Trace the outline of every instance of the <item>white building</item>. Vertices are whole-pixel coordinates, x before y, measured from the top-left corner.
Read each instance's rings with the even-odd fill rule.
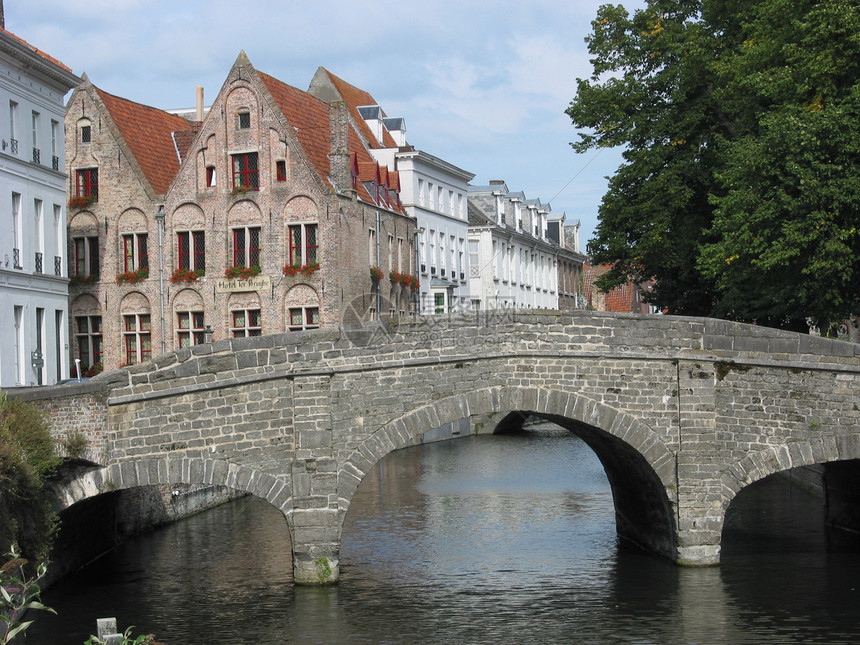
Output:
[[[475,175],[407,144],[405,120],[400,117],[388,117],[370,94],[348,83],[320,67],[310,85],[309,92],[325,101],[344,101],[358,133],[376,161],[398,175],[400,189],[400,200],[409,215],[416,218],[418,233],[414,242],[420,288],[414,294],[416,311],[421,314],[443,313],[460,310],[469,304],[469,271],[467,246],[468,234],[468,183]]]
[[[52,384],[69,377],[68,350],[68,278],[66,240],[66,185],[63,124],[65,111],[64,98],[68,91],[81,81],[68,67],[5,30],[0,22],[0,233],[0,384],[2,388],[26,385]]]
[[[496,180],[485,186],[469,186],[469,222],[468,247],[470,268],[469,283],[472,309],[523,308],[570,309],[579,301],[580,277],[585,256],[566,246],[558,236],[564,225],[564,215],[551,215],[551,207],[538,199],[526,200],[524,193],[510,191],[504,181]]]
[[[418,258],[417,265],[421,285],[419,314],[436,314],[462,310],[469,305],[468,277],[469,269],[467,248],[468,234],[468,182],[474,175],[422,151],[411,149],[403,149],[396,154],[396,167],[400,175],[402,200],[407,212],[417,218],[418,233],[416,246]]]

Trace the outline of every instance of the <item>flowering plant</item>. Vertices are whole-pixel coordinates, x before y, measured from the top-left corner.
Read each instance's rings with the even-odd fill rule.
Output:
[[[84,378],[90,378],[102,372],[103,370],[103,365],[101,362],[97,362],[90,366],[84,373]]]
[[[377,267],[370,267],[370,276],[372,281],[378,282],[383,278],[384,274],[381,268]]]
[[[260,275],[261,269],[259,265],[253,265],[249,267],[243,266],[238,266],[230,267],[225,270],[225,277],[231,279],[236,278],[243,279],[247,279]]]
[[[320,266],[318,262],[312,262],[305,265],[301,265],[297,264],[293,265],[285,265],[283,268],[284,275],[289,276],[294,276],[299,273],[308,276],[319,270]]]
[[[198,270],[176,269],[173,273],[170,279],[171,283],[177,284],[178,283],[191,283],[197,281],[199,277],[204,274],[203,270]]]
[[[399,273],[395,271],[391,271],[389,275],[390,281],[394,284],[399,284],[412,289],[416,289],[420,286],[417,277],[406,273]]]
[[[69,199],[68,208],[79,209],[85,208],[93,204],[96,200],[96,195],[87,195],[85,196],[74,196]]]
[[[99,276],[96,274],[91,274],[89,275],[76,275],[70,276],[70,283],[74,285],[75,284],[88,284],[97,282],[99,280]]]
[[[138,283],[148,278],[149,274],[148,267],[141,267],[135,271],[122,273],[116,276],[116,281],[118,284],[125,283]]]

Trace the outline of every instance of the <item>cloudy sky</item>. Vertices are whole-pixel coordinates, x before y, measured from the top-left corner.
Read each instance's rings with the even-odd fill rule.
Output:
[[[600,0],[425,0],[421,2],[380,0],[315,0],[4,0],[6,28],[71,67],[79,75],[86,71],[92,83],[112,94],[164,109],[194,106],[196,85],[204,86],[206,102],[213,100],[241,49],[256,68],[305,91],[319,65],[372,94],[388,115],[406,118],[408,143],[475,174],[474,185],[504,178],[511,190],[522,190],[528,198],[538,198],[582,224],[581,250],[591,235],[606,182],[621,161],[617,150],[576,155],[568,145],[577,135],[564,111],[575,94],[575,79],[591,73],[585,41]],[[631,9],[642,4],[637,0],[616,0]]]

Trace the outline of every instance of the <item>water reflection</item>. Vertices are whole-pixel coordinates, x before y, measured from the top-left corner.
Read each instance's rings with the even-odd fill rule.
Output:
[[[258,643],[413,643],[436,642],[490,643],[718,643],[855,642],[858,638],[856,580],[860,579],[858,550],[828,554],[820,501],[792,490],[778,479],[764,481],[734,503],[727,525],[722,567],[685,570],[617,543],[612,496],[599,460],[579,439],[566,435],[471,437],[399,451],[386,458],[361,482],[343,530],[341,585],[330,588],[294,587],[283,516],[260,500],[244,498],[129,543],[47,596],[60,613],[55,624],[40,617],[29,643],[82,643],[98,616],[116,615],[121,625],[140,625],[171,645]]]

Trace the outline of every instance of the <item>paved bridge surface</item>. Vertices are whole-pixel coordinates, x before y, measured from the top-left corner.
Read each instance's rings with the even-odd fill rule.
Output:
[[[382,324],[220,341],[183,350],[79,383],[52,389],[43,403],[58,437],[81,431],[98,450],[99,467],[80,474],[61,491],[63,508],[107,491],[156,484],[215,484],[246,491],[267,500],[284,514],[291,538],[295,581],[309,584],[334,582],[338,579],[341,530],[354,493],[365,474],[390,451],[421,442],[424,433],[458,419],[496,420],[512,413],[527,413],[555,422],[582,438],[599,456],[612,487],[618,535],[683,565],[718,564],[723,521],[728,504],[742,488],[765,476],[801,465],[834,464],[831,520],[857,528],[854,464],[841,463],[860,458],[860,345],[718,320],[579,312],[481,312],[476,314],[426,318],[390,326]]]

